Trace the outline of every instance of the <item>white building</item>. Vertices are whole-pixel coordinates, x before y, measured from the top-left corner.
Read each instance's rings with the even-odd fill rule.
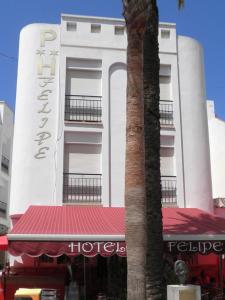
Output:
[[[10,188],[11,164],[12,143],[13,137],[13,113],[11,109],[7,105],[4,101],[0,101],[0,156],[1,160],[0,177],[0,226],[2,225],[8,227],[9,223],[7,219],[8,211],[9,198]]]
[[[62,15],[61,25],[43,24],[30,24],[21,31],[20,40],[14,137],[10,202],[10,211],[13,227],[7,236],[11,258],[10,264],[19,270],[21,266],[38,267],[39,271],[47,266],[54,269],[54,276],[49,275],[48,280],[56,280],[60,276],[61,295],[64,295],[65,285],[63,274],[60,270],[63,258],[73,256],[69,261],[77,274],[76,255],[80,255],[84,277],[92,272],[88,266],[92,265],[98,266],[97,253],[104,257],[115,254],[124,257],[126,253],[124,219],[124,199],[126,112],[126,54],[127,40],[124,20],[119,19]],[[209,149],[209,139],[202,49],[198,42],[189,37],[177,36],[175,24],[161,23],[159,28],[160,74],[161,167],[162,185],[162,202],[164,207],[177,207],[164,209],[169,216],[169,225],[172,233],[164,237],[165,242],[176,244],[176,238],[188,244],[203,239],[203,243],[211,243],[212,232],[222,232],[216,225],[218,218],[202,211],[213,212],[213,197],[222,196],[222,186],[213,186],[213,196],[211,175],[210,154],[213,161],[213,150],[218,151],[217,144],[222,137],[225,130],[221,128],[221,135],[215,141],[214,150]],[[98,285],[94,274],[89,281],[87,291]],[[32,277],[27,273],[22,284],[29,286]],[[45,286],[46,278],[39,276],[34,282],[40,279],[39,286]],[[213,131],[210,124],[215,118],[212,112],[209,121],[210,139]],[[212,162],[212,175],[215,180],[216,166]],[[210,217],[212,229],[204,221]],[[85,289],[80,281],[80,293]],[[64,261],[64,271],[67,270],[67,261]],[[180,224],[185,225],[185,235]],[[197,249],[194,245],[188,253]],[[18,282],[15,275],[15,291]]]
[[[126,33],[124,20],[118,19],[62,15],[61,25],[43,24],[32,24],[25,27],[20,34],[20,43],[15,124],[10,211],[11,215],[24,213],[30,205],[47,205],[88,204],[119,207],[124,207],[125,141],[126,113]],[[210,162],[202,49],[198,42],[189,37],[177,36],[175,24],[161,23],[159,35],[160,63],[161,61],[160,76],[161,150],[161,168],[163,195],[163,206],[193,207],[213,211],[212,198]]]
[[[8,212],[9,206],[10,180],[11,172],[11,156],[12,150],[13,128],[13,113],[4,101],[0,101],[0,160],[1,164],[0,169],[0,235],[6,233],[9,226]],[[2,266],[4,258],[4,254],[0,251],[0,263]]]
[[[216,207],[220,207],[224,209],[215,208],[215,211],[220,214],[225,215],[224,211],[225,203],[225,154],[224,156],[225,150],[225,121],[217,117],[215,111],[214,105],[214,101],[207,101],[208,115],[209,138],[210,144],[210,152],[211,166],[213,194],[214,203]]]

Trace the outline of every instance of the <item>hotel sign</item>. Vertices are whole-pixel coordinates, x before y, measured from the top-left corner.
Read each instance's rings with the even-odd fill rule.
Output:
[[[23,254],[27,254],[28,256],[37,257],[43,254],[53,257],[57,257],[64,254],[69,256],[73,256],[82,255],[88,257],[93,257],[99,254],[100,255],[106,257],[114,255],[117,255],[125,258],[127,254],[126,249],[126,245],[125,241],[88,241],[84,242],[78,241],[42,241],[38,242],[30,241],[10,241],[9,246],[9,253],[15,256],[20,256]],[[211,253],[217,254],[221,254],[225,253],[225,242],[221,241],[170,241],[168,242],[164,242],[165,252],[170,253],[176,254],[181,253],[191,254],[198,253],[204,255]]]
[[[40,32],[40,41],[39,46],[36,50],[37,60],[37,89],[38,93],[36,99],[38,103],[38,108],[36,112],[38,121],[36,135],[34,140],[36,144],[35,154],[34,155],[35,159],[45,159],[47,156],[50,149],[50,145],[49,142],[52,138],[53,133],[50,127],[49,129],[49,123],[53,116],[52,115],[53,113],[52,106],[55,105],[56,99],[53,92],[53,89],[56,84],[60,84],[56,80],[56,66],[58,63],[58,56],[59,52],[54,42],[57,38],[57,32],[52,29],[41,29]]]
[[[126,256],[126,247],[125,242],[72,242],[68,244],[69,251],[68,255],[76,255],[83,254],[84,256],[100,254],[103,256],[110,256],[116,254],[120,256]]]
[[[126,257],[126,245],[124,241],[104,241],[94,242],[66,241],[62,242],[52,241],[47,242],[45,241],[40,242],[28,241],[10,241],[9,246],[9,253],[14,256],[20,256],[23,254],[33,257],[37,257],[43,254],[47,255],[51,257],[58,257],[62,255],[74,256],[81,255],[88,257],[93,257],[99,254],[104,257],[108,257],[113,255],[117,255],[122,257]]]
[[[220,254],[225,253],[225,245],[223,241],[168,241],[170,242],[165,242],[166,251],[170,253],[197,253],[201,254],[206,255],[210,253]]]

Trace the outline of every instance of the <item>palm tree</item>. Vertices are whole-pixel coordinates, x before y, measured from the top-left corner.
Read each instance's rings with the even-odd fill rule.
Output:
[[[146,299],[156,300],[157,299],[165,299],[166,297],[165,289],[163,279],[163,230],[161,204],[161,187],[160,164],[160,121],[159,102],[160,98],[159,79],[160,60],[159,59],[158,30],[159,18],[158,13],[157,0],[148,0],[147,13],[147,22],[146,31],[144,37],[144,48],[143,52],[144,68],[144,73],[143,77],[144,83],[144,116],[145,138],[145,170],[146,202],[146,220],[147,232],[146,255]],[[184,4],[184,0],[178,0],[178,5],[180,9]]]
[[[127,112],[126,145],[126,176],[125,185],[126,229],[127,259],[128,272],[127,275],[127,300],[161,299],[165,299],[163,284],[163,267],[162,263],[163,251],[162,226],[161,199],[160,170],[160,138],[159,105],[159,81],[158,34],[158,9],[156,0],[123,0],[124,13],[127,29],[128,46],[127,51]],[[183,6],[185,0],[178,0],[179,7]],[[143,38],[144,40],[144,53],[143,50]],[[144,71],[143,68],[143,59],[144,61]]]
[[[146,215],[147,233],[146,256],[146,299],[165,299],[165,290],[163,284],[163,233],[161,203],[161,186],[160,163],[160,124],[159,101],[160,94],[159,85],[159,72],[160,64],[159,57],[158,34],[158,9],[156,0],[149,0],[146,31],[144,37],[144,73],[143,77],[144,81],[144,115],[145,137],[145,170],[146,202]]]
[[[126,137],[126,164],[125,187],[126,226],[127,263],[127,300],[145,300],[145,278],[146,234],[145,211],[145,199],[144,160],[144,130],[143,79],[143,37],[146,25],[146,0],[123,0],[125,22],[126,20],[128,42],[127,55],[127,114]]]

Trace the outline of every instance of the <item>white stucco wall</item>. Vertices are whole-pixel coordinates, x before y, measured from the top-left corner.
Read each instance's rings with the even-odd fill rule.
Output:
[[[186,207],[193,207],[212,212],[213,208],[212,198],[211,179],[210,157],[209,150],[208,129],[206,109],[205,83],[204,78],[203,55],[202,49],[200,45],[196,40],[186,37],[178,36],[178,55],[179,71],[180,93],[182,124],[181,122],[183,150],[184,172],[185,195],[186,203]]]
[[[82,124],[78,122],[65,122],[65,143],[73,143],[77,138],[77,133],[82,133],[87,137],[84,142],[89,144],[96,143],[95,134],[101,134],[101,139],[97,142],[101,144],[101,162],[102,184],[102,204],[105,206],[124,206],[124,183],[125,161],[125,141],[126,87],[126,35],[114,35],[114,26],[124,26],[124,21],[119,19],[110,19],[73,16],[63,15],[61,27],[61,62],[60,67],[61,71],[61,103],[65,103],[65,96],[67,88],[66,79],[66,65],[69,65],[69,70],[89,69],[93,72],[99,71],[102,75],[101,86],[101,91],[97,93],[93,86],[88,88],[92,88],[92,95],[102,95],[102,122],[98,124]],[[77,31],[73,32],[67,31],[67,22],[77,22]],[[80,85],[79,89],[84,96],[86,93],[88,81],[80,81]],[[101,24],[101,33],[95,33],[91,32],[91,24]],[[59,198],[62,198],[62,192],[59,188],[58,192]],[[82,162],[88,169],[88,162],[87,160]],[[58,182],[62,187],[62,176]],[[61,147],[61,154],[63,157],[63,144]],[[99,81],[95,86],[99,88]],[[71,138],[68,140],[68,132]],[[65,118],[62,112],[62,118]]]
[[[225,121],[216,117],[214,107],[214,101],[207,101],[208,115],[209,136],[210,146],[211,169],[212,173],[212,182],[213,198],[225,198]]]
[[[5,208],[4,202],[6,205],[6,215],[0,214],[0,223],[8,227],[9,227],[8,213],[9,205],[10,186],[11,170],[12,143],[13,137],[13,113],[11,109],[7,105],[4,101],[0,101],[0,201],[0,205]],[[1,168],[1,164],[2,156],[3,156],[9,160],[9,166],[7,171]]]
[[[85,68],[93,70],[98,68],[102,73],[102,99],[103,115],[102,124],[82,124],[65,122],[65,142],[68,142],[66,137],[69,131],[72,140],[72,134],[81,130],[81,128],[83,133],[88,132],[101,132],[102,136],[102,178],[103,188],[102,203],[105,207],[109,205],[116,206],[124,206],[124,200],[125,148],[126,96],[126,32],[122,35],[115,35],[114,30],[116,26],[125,26],[124,21],[119,19],[113,19],[64,15],[63,14],[61,28],[61,62],[60,66],[61,72],[61,103],[64,103],[65,94],[67,90],[67,85],[65,81],[66,75],[66,66],[68,61],[69,68]],[[184,201],[182,159],[182,150],[181,143],[179,93],[178,83],[177,50],[176,31],[175,24],[162,23],[159,28],[171,31],[169,39],[165,39],[160,35],[160,59],[164,70],[171,70],[164,75],[170,75],[169,96],[170,100],[174,100],[174,119],[176,130],[173,128],[164,128],[160,131],[162,135],[172,137],[176,136],[174,144],[174,152],[176,155],[172,162],[174,166],[173,175],[178,176],[177,183],[178,205],[184,207]],[[101,24],[101,31],[98,33],[91,33],[91,24]],[[76,31],[67,31],[67,23],[76,23]],[[85,90],[86,86],[81,82],[80,90]],[[62,177],[60,177],[58,186],[62,186]],[[61,196],[62,191],[59,190],[59,199]],[[61,154],[63,158],[63,144]]]
[[[57,156],[58,132],[59,78],[59,47],[60,37],[58,25],[42,24],[32,24],[27,26],[21,31],[20,38],[19,58],[16,101],[15,124],[15,131],[13,148],[11,193],[10,208],[10,214],[24,213],[29,206],[33,204],[51,205],[56,204],[56,191],[55,193],[57,167],[56,156]]]
[[[180,207],[185,207],[184,182],[183,175],[184,177],[183,166],[182,143],[181,121],[180,106],[179,74],[178,67],[177,42],[176,27],[174,24],[160,23],[159,46],[159,52],[160,62],[161,66],[167,66],[167,68],[162,67],[160,70],[160,75],[170,75],[170,100],[172,100],[173,106],[173,119],[174,123],[173,126],[161,126],[161,148],[173,148],[174,153],[173,162],[173,166],[174,166],[172,175],[168,173],[164,175],[175,176],[174,180],[176,181],[176,193],[177,203],[174,204]],[[163,30],[170,31],[170,38],[164,39],[161,35]],[[170,71],[168,74],[168,69]],[[165,73],[166,68],[167,72]]]
[[[110,150],[109,157],[110,167],[109,180],[111,206],[124,206],[125,182],[125,162],[126,140],[126,85],[127,79],[126,64],[118,64],[112,65],[109,71],[109,91],[109,109],[110,113],[109,124],[109,142]]]

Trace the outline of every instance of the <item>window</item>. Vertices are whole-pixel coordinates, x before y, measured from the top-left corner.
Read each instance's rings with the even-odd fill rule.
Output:
[[[170,30],[161,30],[161,38],[164,39],[169,39],[170,37]]]
[[[76,31],[77,29],[77,23],[73,22],[67,22],[67,31]]]
[[[171,77],[169,76],[160,76],[160,100],[171,100]]]
[[[100,33],[101,31],[101,25],[97,24],[91,24],[91,33]]]
[[[116,26],[115,25],[114,30],[115,35],[124,35],[125,29],[125,27],[123,26]]]
[[[174,163],[175,165],[174,156],[174,148],[170,147],[172,148],[161,147],[160,150],[160,162],[161,176],[174,176],[175,170]]]

